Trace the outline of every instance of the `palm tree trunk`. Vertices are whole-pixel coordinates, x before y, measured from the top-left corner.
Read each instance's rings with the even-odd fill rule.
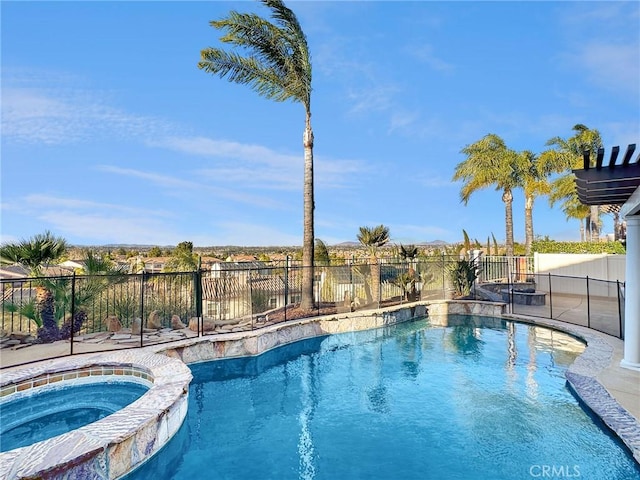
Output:
[[[36,286],[36,301],[37,307],[42,323],[42,327],[38,331],[38,338],[42,341],[46,343],[52,342],[58,339],[59,335],[59,331],[55,316],[54,297],[52,292],[44,286]]]
[[[371,273],[371,281],[372,299],[374,304],[379,304],[380,300],[380,265],[376,256],[371,259],[370,271]]]
[[[301,308],[306,309],[312,309],[314,304],[313,289],[314,273],[313,269],[314,253],[314,192],[313,169],[313,148],[314,138],[310,120],[310,113],[307,109],[306,118],[306,124],[303,137],[304,153],[304,180],[303,195],[304,199],[303,212],[303,266],[302,289]]]
[[[502,196],[502,199],[505,204],[505,215],[506,237],[506,256],[513,256],[514,247],[513,230],[513,215],[512,210],[513,196],[511,190],[505,189]]]
[[[596,205],[592,205],[590,209],[591,236],[591,242],[599,242],[600,233],[599,222],[599,207]]]
[[[619,212],[614,212],[613,216],[614,224],[614,241],[618,241],[621,240],[621,225]]]
[[[590,217],[588,216],[584,218],[585,230],[585,241],[591,242],[591,226]]]
[[[531,251],[534,234],[532,213],[534,200],[533,196],[527,195],[525,199],[525,252],[527,256],[531,255]]]

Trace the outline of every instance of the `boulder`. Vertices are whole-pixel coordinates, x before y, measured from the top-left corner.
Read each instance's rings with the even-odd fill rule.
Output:
[[[160,318],[159,313],[156,309],[149,314],[149,315],[147,323],[147,328],[152,329],[161,329],[162,327],[161,321]]]
[[[103,322],[108,332],[117,332],[121,330],[122,329],[122,325],[117,316],[113,315],[109,315],[111,316],[107,316]]]
[[[215,329],[216,325],[215,321],[210,319],[203,319],[203,331],[212,331]],[[198,317],[192,317],[189,322],[188,328],[194,332],[198,332],[198,324],[199,320]]]
[[[173,315],[171,318],[171,328],[175,330],[182,329],[186,327],[187,326],[183,323],[178,315]]]

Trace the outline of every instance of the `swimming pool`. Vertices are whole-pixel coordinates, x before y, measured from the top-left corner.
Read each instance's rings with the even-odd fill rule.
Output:
[[[466,478],[501,479],[510,478],[579,477],[593,479],[637,479],[640,470],[623,445],[583,409],[565,385],[564,371],[584,348],[582,343],[563,333],[504,320],[452,315],[448,327],[431,327],[425,319],[390,327],[306,340],[253,357],[191,365],[194,378],[190,386],[187,422],[161,453],[126,478],[236,478],[313,479],[356,478]]]
[[[1,404],[0,427],[1,442],[0,451],[4,452],[45,440],[76,429],[101,419],[117,411],[134,402],[148,390],[146,386],[131,382],[100,382],[92,383],[51,387]]]

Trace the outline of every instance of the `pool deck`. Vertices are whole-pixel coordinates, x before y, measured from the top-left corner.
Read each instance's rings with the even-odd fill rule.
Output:
[[[417,302],[428,305],[429,313],[452,314],[456,313],[490,315],[492,306],[501,308],[503,318],[552,328],[572,334],[587,341],[588,347],[568,369],[567,380],[580,399],[604,421],[630,448],[636,461],[640,462],[640,372],[620,367],[623,351],[623,341],[615,337],[590,329],[585,326],[532,316],[536,311],[523,312],[519,307],[517,314],[505,313],[504,304],[468,301],[443,301],[439,302]],[[49,345],[36,345],[21,349],[0,351],[0,366],[32,361],[37,357],[45,359],[60,355],[64,358],[34,363],[28,365],[1,367],[0,376],[5,378],[20,375],[20,370],[37,368],[51,362],[76,363],[86,357],[96,358],[102,355],[113,358],[119,355],[124,357],[146,355],[152,352],[171,351],[170,357],[177,357],[185,363],[207,360],[206,355],[219,355],[214,344],[222,342],[227,338],[230,346],[234,341],[233,355],[244,354],[236,349],[240,342],[258,349],[269,348],[270,337],[279,344],[294,341],[297,334],[291,335],[291,330],[309,327],[308,323],[323,322],[333,330],[334,318],[322,320],[317,317],[298,321],[293,321],[254,331],[209,336],[121,351],[114,350],[114,345],[74,345],[75,355],[68,356],[69,342],[59,342]],[[585,312],[575,307],[569,314],[576,316],[570,320],[582,323]],[[376,311],[363,312],[345,315],[354,319],[367,314],[376,315]],[[83,348],[90,348],[92,353],[83,354]],[[227,356],[232,349],[227,349],[222,356]],[[96,352],[96,348],[105,349],[104,353]],[[306,337],[314,332],[299,333]],[[323,326],[320,330],[330,333]],[[351,328],[347,322],[345,329]]]

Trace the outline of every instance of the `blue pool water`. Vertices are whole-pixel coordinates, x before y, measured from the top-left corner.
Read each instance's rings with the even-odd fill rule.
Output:
[[[0,451],[6,451],[25,446],[65,433],[101,419],[130,404],[144,394],[149,388],[139,384],[130,382],[102,382],[90,384],[65,385],[48,388],[37,393],[2,403],[0,407]]]
[[[450,327],[431,327],[425,319],[388,328],[306,340],[250,358],[209,362],[191,366],[194,377],[190,388],[189,409],[185,425],[158,455],[127,478],[201,479],[523,479],[539,478],[640,479],[640,469],[623,445],[597,420],[586,414],[565,384],[564,372],[584,347],[580,342],[564,334],[542,328],[482,317],[450,316]]]

